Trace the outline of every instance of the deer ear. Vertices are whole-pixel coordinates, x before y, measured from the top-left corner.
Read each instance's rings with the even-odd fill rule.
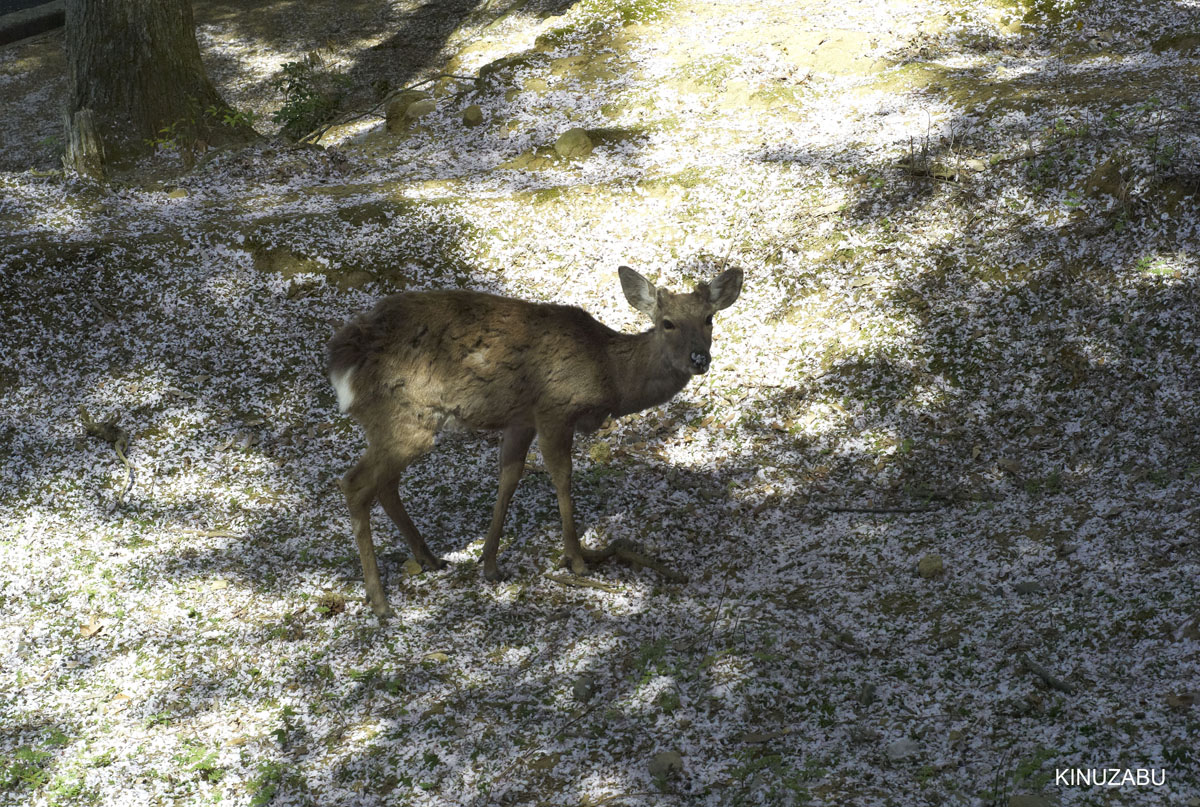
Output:
[[[739,296],[743,281],[743,271],[737,267],[726,271],[709,283],[709,301],[715,310],[721,310],[733,304]]]
[[[621,265],[618,270],[619,276],[624,294],[629,303],[636,309],[654,320],[657,310],[657,291],[654,285],[629,266]]]

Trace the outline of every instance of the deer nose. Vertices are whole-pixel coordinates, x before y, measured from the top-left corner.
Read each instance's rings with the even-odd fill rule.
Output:
[[[694,371],[698,374],[704,373],[709,369],[711,358],[707,351],[693,351],[691,354],[691,360]]]

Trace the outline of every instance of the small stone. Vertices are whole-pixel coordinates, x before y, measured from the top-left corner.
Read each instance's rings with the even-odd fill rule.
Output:
[[[914,755],[920,748],[918,741],[907,738],[899,739],[887,745],[886,752],[889,759],[893,761],[898,761]]]
[[[481,109],[477,104],[473,104],[464,109],[462,116],[462,120],[463,124],[469,127],[473,127],[481,125],[484,121],[484,117]]]
[[[187,198],[189,194],[185,188],[175,188],[167,193],[167,198],[176,199]]]
[[[444,701],[440,701],[435,703],[421,713],[419,719],[423,721],[436,716],[444,715],[446,711],[446,704]]]
[[[880,735],[878,731],[868,727],[855,726],[850,729],[850,737],[853,742],[860,744],[876,743],[880,738]]]
[[[864,683],[860,689],[857,698],[858,703],[864,706],[870,706],[876,699],[876,686],[872,683]]]
[[[921,558],[917,566],[917,570],[920,576],[925,579],[930,579],[942,575],[944,571],[944,565],[940,555],[934,554],[930,554]]]
[[[554,149],[559,156],[565,159],[584,159],[592,153],[594,146],[586,130],[582,128],[576,127],[565,131],[555,142]]]
[[[561,758],[561,752],[553,752],[533,760],[529,763],[529,767],[534,770],[541,771],[548,771],[553,769],[558,763]]]
[[[423,572],[423,568],[420,563],[413,558],[406,559],[402,565],[402,572],[407,576],[413,576],[421,574]]]
[[[1015,476],[1020,476],[1022,467],[1020,461],[1012,458],[1001,458],[997,460],[997,466],[1004,471]]]
[[[655,755],[650,762],[649,769],[651,776],[655,778],[664,779],[681,773],[683,769],[683,762],[681,754],[676,751],[667,751]]]
[[[1023,581],[1015,584],[1014,589],[1017,594],[1024,595],[1040,592],[1043,588],[1043,584],[1038,581]]]

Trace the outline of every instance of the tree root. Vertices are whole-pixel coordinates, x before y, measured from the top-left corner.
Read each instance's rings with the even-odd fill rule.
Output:
[[[132,467],[126,455],[128,449],[130,436],[127,431],[118,425],[114,417],[102,422],[95,421],[84,407],[80,405],[79,410],[81,423],[87,435],[107,442],[113,447],[124,466],[126,474],[126,484],[118,496],[112,510],[121,505],[134,484],[134,476]]]
[[[632,543],[624,540],[619,539],[609,543],[605,548],[598,550],[585,550],[584,554],[585,560],[593,564],[602,562],[614,557],[628,564],[634,568],[648,568],[653,570],[668,581],[678,583],[685,583],[689,580],[686,575],[667,566],[661,561],[642,552]]]

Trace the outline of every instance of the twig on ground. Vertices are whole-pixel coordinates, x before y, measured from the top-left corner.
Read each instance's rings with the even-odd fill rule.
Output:
[[[1031,672],[1041,679],[1046,685],[1056,690],[1069,694],[1074,694],[1076,690],[1074,686],[1054,676],[1047,670],[1034,662],[1025,653],[1021,653],[1017,658],[1018,662]]]
[[[117,424],[115,417],[102,422],[97,422],[81,404],[78,409],[81,421],[86,434],[109,443],[113,447],[124,466],[126,474],[126,483],[110,510],[120,506],[134,484],[134,475],[132,466],[126,455],[129,444],[129,434]]]
[[[818,616],[822,623],[832,636],[829,640],[832,644],[845,651],[863,657],[870,655],[867,651],[858,645],[850,634],[842,630],[832,623],[824,614]]]
[[[413,90],[443,78],[455,78],[467,81],[474,81],[476,77],[450,73],[438,73],[438,74],[398,89],[388,92],[384,98],[364,111],[348,115],[342,115],[315,129],[297,139],[292,147],[315,144],[333,127],[343,125],[366,117],[375,113],[382,108],[395,97],[404,92]]]
[[[564,574],[546,573],[544,576],[548,579],[562,585],[585,588],[594,588],[609,592],[616,592],[621,590],[621,587],[613,584],[588,578],[569,576]]]

